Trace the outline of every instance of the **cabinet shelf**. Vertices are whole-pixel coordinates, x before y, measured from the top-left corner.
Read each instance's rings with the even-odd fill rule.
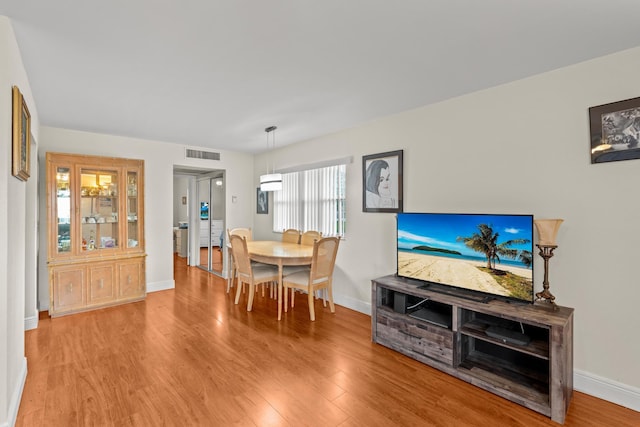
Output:
[[[523,397],[529,402],[539,408],[538,412],[542,412],[546,415],[550,416],[549,405],[549,385],[547,380],[536,371],[524,369],[514,369],[513,365],[506,362],[501,357],[494,357],[481,352],[475,351],[467,355],[463,362],[459,365],[459,369],[467,375],[483,382],[490,386],[492,390],[498,390],[503,397],[514,399]]]
[[[459,331],[463,334],[507,348],[522,352],[545,360],[549,360],[549,345],[548,341],[538,340],[532,340],[528,345],[520,345],[511,343],[507,343],[496,338],[488,336],[486,332],[488,328],[493,325],[477,321],[466,322]]]
[[[372,341],[385,346],[440,370],[547,416],[559,423],[563,423],[573,391],[573,308],[543,305],[510,304],[499,300],[480,302],[421,289],[422,282],[391,275],[372,280]],[[525,346],[508,340],[487,335],[490,326],[523,333],[530,340]],[[425,310],[417,317],[416,310]]]

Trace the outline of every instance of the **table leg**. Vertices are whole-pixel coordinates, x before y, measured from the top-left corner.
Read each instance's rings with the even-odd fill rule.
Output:
[[[277,286],[278,290],[278,320],[281,320],[282,312],[282,300],[283,294],[282,296],[283,288],[282,284],[283,276],[283,268],[282,261],[278,263],[279,274],[279,278]]]

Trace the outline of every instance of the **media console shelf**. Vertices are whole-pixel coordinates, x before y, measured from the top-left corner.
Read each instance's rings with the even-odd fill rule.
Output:
[[[549,417],[560,424],[564,422],[573,391],[573,309],[544,303],[532,305],[495,300],[484,303],[419,288],[421,282],[390,275],[372,280],[372,341],[383,345],[442,371]]]

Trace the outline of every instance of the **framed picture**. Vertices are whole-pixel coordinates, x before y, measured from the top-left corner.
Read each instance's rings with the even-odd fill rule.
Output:
[[[13,86],[12,91],[12,101],[13,107],[12,114],[13,118],[12,123],[12,174],[19,179],[25,181],[30,177],[30,114],[23,97],[17,86]]]
[[[378,212],[397,213],[403,211],[403,150],[394,151],[363,156],[363,162],[362,166],[363,174],[363,212]]]
[[[640,158],[640,97],[630,99],[589,108],[591,163],[599,163]]]
[[[257,189],[257,214],[268,214],[268,192],[264,191],[261,191],[259,187]]]

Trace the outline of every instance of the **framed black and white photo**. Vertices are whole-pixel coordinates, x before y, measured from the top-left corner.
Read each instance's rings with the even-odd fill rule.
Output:
[[[363,156],[363,162],[362,166],[363,174],[363,212],[374,212],[397,213],[403,211],[403,150],[394,151]]]
[[[268,192],[264,191],[261,191],[259,187],[257,189],[257,214],[268,214]]]
[[[589,108],[590,132],[591,163],[599,163],[640,158],[640,97],[597,106]]]

